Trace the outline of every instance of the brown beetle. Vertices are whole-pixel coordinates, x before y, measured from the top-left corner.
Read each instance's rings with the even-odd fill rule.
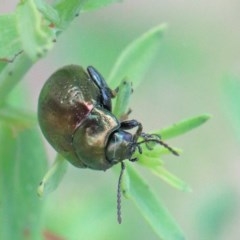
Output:
[[[115,94],[108,86],[101,74],[94,68],[90,66],[87,68],[87,72],[80,66],[74,65],[70,65],[62,68],[53,73],[43,86],[40,94],[38,106],[38,117],[41,129],[48,142],[65,158],[75,166],[81,168],[89,168],[97,170],[105,170],[120,162],[122,163],[122,170],[124,169],[123,160],[127,159],[131,161],[136,161],[136,158],[131,158],[137,149],[141,154],[141,143],[156,142],[167,148],[173,153],[179,155],[173,149],[160,140],[159,136],[152,134],[146,134],[142,132],[142,124],[136,120],[119,121],[112,112],[112,106],[111,101]],[[133,134],[127,131],[131,129],[136,127],[137,131]],[[141,136],[141,141],[138,140]]]

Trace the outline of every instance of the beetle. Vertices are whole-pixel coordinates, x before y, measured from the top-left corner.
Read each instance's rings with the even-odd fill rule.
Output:
[[[132,156],[136,150],[142,153],[141,144],[145,143],[150,148],[149,142],[155,142],[160,144],[171,151],[173,154],[178,155],[178,153],[161,140],[159,136],[152,134],[143,133],[143,128],[141,123],[135,119],[122,121],[116,118],[112,112],[112,98],[116,96],[117,90],[111,90],[102,76],[93,66],[88,66],[86,72],[83,67],[76,65],[69,65],[61,68],[52,74],[45,83],[40,93],[38,104],[38,118],[41,129],[45,137],[55,150],[76,167],[83,168],[88,168],[96,170],[107,170],[117,163],[121,163],[123,172],[124,167],[123,160],[127,159],[131,161],[138,160]],[[118,187],[118,193],[120,192],[119,187],[122,175],[121,171]],[[135,127],[136,129],[135,133],[128,132]]]

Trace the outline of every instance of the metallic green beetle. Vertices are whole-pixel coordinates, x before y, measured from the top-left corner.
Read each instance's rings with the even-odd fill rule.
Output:
[[[70,65],[62,68],[53,73],[43,86],[40,94],[38,106],[38,117],[41,129],[44,135],[51,145],[65,158],[75,166],[81,168],[89,168],[97,170],[105,170],[126,159],[133,161],[137,160],[131,157],[137,149],[141,154],[141,149],[140,144],[153,141],[162,144],[176,154],[176,152],[170,148],[154,135],[142,133],[142,127],[141,123],[135,120],[129,120],[120,122],[113,114],[111,101],[117,92],[111,90],[99,72],[94,68],[90,66],[87,68],[87,72],[80,66],[74,65]],[[137,127],[135,134],[131,134],[127,130]],[[143,137],[142,141],[138,142],[139,136]]]
[[[87,68],[87,72],[80,66],[74,65],[70,65],[62,68],[53,73],[43,86],[40,94],[38,106],[38,117],[41,130],[48,141],[63,157],[77,167],[82,168],[88,168],[98,170],[105,170],[112,167],[115,163],[121,163],[122,170],[118,182],[118,222],[121,223],[120,186],[123,171],[125,167],[123,162],[126,158],[131,161],[136,161],[137,159],[132,157],[136,150],[142,153],[141,144],[145,143],[148,148],[150,148],[149,142],[155,142],[160,144],[170,150],[173,154],[177,155],[179,154],[161,140],[160,137],[154,134],[147,134],[142,132],[142,124],[136,120],[128,120],[120,122],[112,113],[112,99],[117,92],[110,89],[101,74],[94,68],[90,66]],[[127,131],[136,128],[134,135]]]

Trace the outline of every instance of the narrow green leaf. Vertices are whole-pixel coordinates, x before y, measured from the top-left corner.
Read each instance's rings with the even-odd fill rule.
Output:
[[[60,23],[60,16],[58,14],[57,10],[52,7],[51,5],[46,3],[45,1],[41,0],[35,0],[36,5],[39,11],[43,14],[45,18],[49,20],[50,23],[54,23],[54,25],[58,26]]]
[[[19,217],[18,221],[21,221],[24,230],[28,232],[30,239],[35,240],[41,240],[43,231],[43,207],[44,201],[39,199],[36,193],[36,189],[43,174],[46,170],[47,160],[46,156],[45,151],[42,144],[42,140],[37,129],[38,128],[31,128],[20,132],[17,139],[17,148],[18,146],[17,158],[15,159],[16,169],[17,171],[15,176],[18,176],[18,180],[16,181],[16,185],[19,197],[17,202],[15,202],[16,206],[20,206],[19,211]],[[11,217],[17,217],[15,215]]]
[[[18,201],[16,189],[14,175],[15,177],[15,163],[17,152],[17,144],[15,140],[14,134],[11,128],[4,124],[0,124],[0,147],[1,145],[0,152],[0,200],[1,204],[0,219],[0,239],[19,239],[19,240],[23,239],[23,235],[20,221],[17,208],[20,205],[15,203]]]
[[[142,179],[130,165],[131,164],[127,164],[126,170],[128,171],[131,182],[130,183],[129,195],[130,197],[139,209],[142,214],[159,237],[164,240],[184,240],[185,238],[181,230],[169,213],[168,211],[150,190],[150,188]]]
[[[133,84],[134,89],[138,85],[143,78],[150,64],[153,60],[158,50],[159,46],[160,40],[166,27],[164,24],[159,26],[155,27],[141,36],[126,47],[122,53],[117,60],[110,74],[109,78],[109,83],[112,88],[116,88],[122,80],[126,78],[130,80]]]
[[[43,201],[39,200],[35,192],[36,187],[46,166],[46,157],[43,150],[40,138],[36,129],[29,129],[19,132],[15,130],[13,126],[1,124],[0,139],[0,186],[1,209],[0,214],[0,239],[26,239],[26,232],[32,240],[40,240],[42,232],[42,209]]]
[[[128,80],[123,80],[119,86],[119,90],[117,94],[116,101],[115,103],[113,112],[118,119],[122,118],[123,117],[128,113],[129,107],[128,109],[131,94],[132,92],[132,86],[131,82],[127,81]]]
[[[7,65],[8,63],[8,62],[4,60],[5,61],[1,61],[1,58],[0,61],[0,75],[1,73]]]
[[[84,2],[86,3],[82,5],[84,6],[83,7],[82,10],[87,11],[91,10],[98,9],[101,7],[107,6],[107,5],[115,2],[119,2],[123,0],[103,0],[99,1],[99,0],[98,1],[94,0],[88,0]]]
[[[142,156],[140,155],[137,162],[138,163],[145,166],[152,168],[154,168],[160,165],[162,165],[165,163],[158,157]]]
[[[62,156],[58,154],[56,158],[54,163],[47,172],[40,183],[37,190],[38,195],[41,197],[55,190],[61,181],[63,177],[65,174],[68,162],[67,164],[67,162]]]
[[[23,53],[17,57],[13,63],[11,63],[11,66],[6,66],[0,75],[0,105],[6,101],[6,99],[13,88],[20,82],[22,78],[30,68],[31,67],[33,63],[25,53]]]
[[[37,124],[37,120],[33,113],[26,112],[18,109],[13,108],[7,105],[1,108],[0,109],[0,121],[6,122],[8,124],[20,127],[21,128],[27,128],[32,127]]]
[[[191,189],[188,185],[188,184],[183,181],[168,171],[163,167],[162,166],[158,166],[158,167],[151,168],[152,172],[158,176],[163,180],[172,186],[178,189],[179,190],[189,192],[191,191]]]
[[[6,15],[1,15],[0,18],[0,31],[1,35],[0,40],[0,61],[10,61],[14,59],[15,55],[21,51],[21,45],[16,26],[16,22],[15,15],[13,14],[10,14]]]
[[[88,0],[70,0],[72,1],[66,0],[55,1],[54,7],[57,11],[60,18],[60,22],[58,26],[61,30],[65,29],[71,22],[79,13],[83,6],[87,1]]]
[[[198,127],[206,122],[210,117],[210,115],[201,115],[199,116],[198,116],[184,120],[173,125],[169,127],[162,129],[158,131],[154,131],[155,134],[159,134],[163,139],[167,139],[175,137],[183,134],[189,131],[194,129],[194,128]]]
[[[16,21],[17,25],[18,33],[20,37],[22,48],[29,57],[34,61],[46,54],[47,51],[52,48],[53,44],[53,39],[55,39],[54,31],[49,27],[49,23],[43,18],[41,14],[38,10],[35,4],[34,0],[22,0],[18,6],[16,12]]]

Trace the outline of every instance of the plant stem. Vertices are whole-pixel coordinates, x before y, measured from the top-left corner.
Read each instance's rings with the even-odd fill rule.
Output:
[[[16,59],[13,63],[9,63],[7,67],[3,70],[0,76],[0,105],[5,102],[6,99],[9,94],[14,87],[20,82],[22,78],[30,68],[33,64],[33,61],[29,59],[27,55],[23,52],[20,56],[16,58]]]

